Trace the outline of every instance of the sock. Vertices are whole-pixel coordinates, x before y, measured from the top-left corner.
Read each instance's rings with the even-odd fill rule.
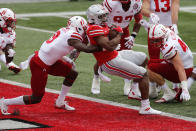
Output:
[[[5,54],[1,54],[0,57],[0,61],[4,63],[6,66],[6,59]]]
[[[143,108],[150,107],[150,103],[149,99],[144,99],[146,100],[141,100],[141,108]]]
[[[130,80],[126,79],[124,79],[124,83],[130,83]]]
[[[195,80],[193,79],[195,78],[189,77],[187,81],[188,85],[187,86],[189,91],[191,87]]]
[[[95,75],[94,73],[94,78],[97,79],[99,78],[99,75]]]
[[[25,105],[23,98],[23,96],[19,96],[19,97],[9,99],[5,99],[4,102],[6,105]]]
[[[63,102],[64,101],[67,94],[71,88],[71,87],[66,86],[62,84],[61,92],[60,92],[57,100],[60,102]]]

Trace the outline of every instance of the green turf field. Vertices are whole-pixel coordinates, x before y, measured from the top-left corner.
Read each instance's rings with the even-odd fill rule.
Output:
[[[126,96],[123,96],[123,79],[115,76],[109,76],[113,79],[111,83],[101,83],[101,95],[93,95],[90,93],[91,83],[93,77],[93,73],[92,71],[95,60],[91,54],[81,53],[78,60],[76,61],[77,69],[79,72],[78,78],[72,88],[70,93],[80,94],[92,97],[128,104],[136,106],[140,106],[140,102],[133,100],[128,100]],[[13,9],[17,14],[26,13],[54,12],[73,11],[84,11],[93,3],[97,3],[102,1],[99,0],[92,2],[85,0],[78,1],[80,2],[62,2],[42,3],[6,4],[1,4],[0,7],[7,7]],[[16,28],[17,38],[15,63],[18,64],[25,59],[36,50],[38,50],[44,40],[48,39],[51,35],[50,33],[46,33],[42,32],[27,30]],[[196,84],[194,84],[191,89],[191,101],[182,103],[172,102],[165,104],[158,104],[154,103],[154,100],[151,100],[151,106],[162,111],[196,118],[196,87],[195,89]],[[196,21],[196,14],[184,12],[179,12],[179,29],[180,35],[183,39],[189,46],[193,52],[196,52],[196,34],[195,36],[196,29],[195,25]],[[36,28],[49,30],[54,31],[66,25],[65,24],[67,19],[60,17],[50,17],[33,17],[28,20],[20,19],[17,20],[17,25]],[[30,84],[30,80],[31,74],[29,69],[21,72],[17,76],[8,70],[6,68],[3,64],[2,66],[2,70],[0,73],[0,78],[11,80],[28,84]],[[58,77],[49,76],[47,88],[50,88],[60,90],[63,79]],[[144,29],[141,29],[139,35],[137,36],[136,43],[146,45],[146,41],[147,35]],[[196,6],[196,0],[181,0],[181,6]],[[147,53],[147,49],[143,47],[139,47],[135,46],[134,50],[142,51]],[[132,30],[132,26],[130,26],[130,30]]]

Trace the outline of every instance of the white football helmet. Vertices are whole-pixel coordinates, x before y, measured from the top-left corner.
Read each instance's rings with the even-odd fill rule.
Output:
[[[92,24],[102,25],[106,23],[104,22],[107,22],[108,13],[110,13],[100,4],[93,4],[95,5],[91,5],[88,9],[86,13],[87,15],[88,22]]]
[[[8,30],[11,30],[16,28],[16,18],[14,13],[11,9],[5,8],[1,8],[0,11],[0,27],[3,28],[8,28]]]
[[[163,42],[164,44],[164,42],[167,38],[169,31],[169,29],[163,25],[161,24],[154,24],[150,26],[149,35],[150,43],[157,47],[160,47]]]
[[[87,22],[83,17],[79,16],[74,16],[70,18],[69,19],[67,23],[67,27],[71,29],[76,31],[83,36],[84,35],[87,28]]]
[[[151,25],[150,28],[149,33],[149,37],[150,39],[154,39],[165,38],[167,34],[169,29],[163,25],[161,24],[154,24],[156,25]]]

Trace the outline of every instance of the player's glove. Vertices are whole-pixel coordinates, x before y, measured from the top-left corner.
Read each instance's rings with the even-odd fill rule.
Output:
[[[127,49],[132,49],[132,48],[134,45],[135,38],[132,36],[128,36],[130,37],[127,37],[124,39],[128,41],[125,43],[125,47],[129,48]]]
[[[181,84],[182,92],[180,96],[181,101],[182,100],[189,101],[190,100],[190,96],[187,86],[187,81],[182,81]]]
[[[155,24],[159,23],[160,19],[155,13],[151,13],[150,16],[151,21],[152,19],[153,24]]]
[[[120,50],[121,46],[119,43],[115,49],[116,50]]]
[[[179,35],[177,34],[179,34],[178,29],[176,24],[173,24],[171,28],[171,30],[173,30],[175,34]]]
[[[8,52],[8,57],[14,57],[15,53],[16,53],[13,49],[9,49]]]

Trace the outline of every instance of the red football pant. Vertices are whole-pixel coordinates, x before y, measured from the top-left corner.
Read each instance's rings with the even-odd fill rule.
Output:
[[[72,65],[61,60],[59,60],[54,64],[50,66],[45,65],[40,59],[37,55],[34,55],[30,62],[30,68],[32,76],[31,77],[31,84],[32,94],[39,97],[43,96],[45,92],[45,87],[47,82],[48,76],[48,74],[55,76],[59,76],[66,77],[70,72],[72,68]]]
[[[167,63],[163,62],[159,62],[155,63],[151,62],[148,64],[148,68],[152,71],[159,74],[165,78],[166,79],[172,82],[176,83],[180,83],[181,81],[179,79],[178,73],[175,69],[173,65],[173,64],[166,62]],[[193,68],[187,68],[189,69],[185,69],[186,74],[187,78],[191,76]]]

